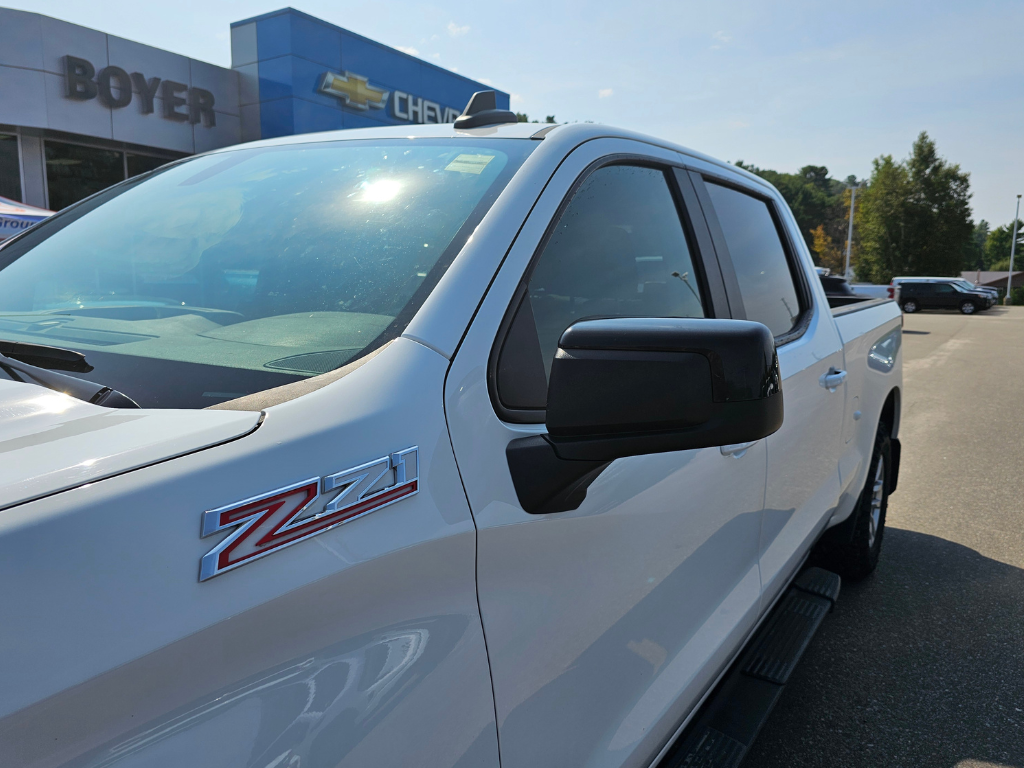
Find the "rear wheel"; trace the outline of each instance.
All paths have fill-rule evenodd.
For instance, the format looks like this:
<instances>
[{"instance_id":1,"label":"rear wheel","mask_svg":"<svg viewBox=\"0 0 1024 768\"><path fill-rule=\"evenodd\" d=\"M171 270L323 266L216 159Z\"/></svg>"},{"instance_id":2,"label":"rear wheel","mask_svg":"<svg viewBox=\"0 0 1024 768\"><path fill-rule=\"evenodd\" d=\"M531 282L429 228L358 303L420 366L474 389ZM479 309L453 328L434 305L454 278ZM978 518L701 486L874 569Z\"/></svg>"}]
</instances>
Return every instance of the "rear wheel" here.
<instances>
[{"instance_id":1,"label":"rear wheel","mask_svg":"<svg viewBox=\"0 0 1024 768\"><path fill-rule=\"evenodd\" d=\"M976 311L976 307L974 303L970 301L963 301L960 306L960 310L963 314L967 315L972 314Z\"/></svg>"},{"instance_id":2,"label":"rear wheel","mask_svg":"<svg viewBox=\"0 0 1024 768\"><path fill-rule=\"evenodd\" d=\"M885 425L880 425L877 433L868 476L856 507L848 520L827 532L817 546L811 558L814 564L840 574L843 578L855 581L865 578L875 570L879 559L884 532L889 489L891 482L891 444L889 432Z\"/></svg>"},{"instance_id":3,"label":"rear wheel","mask_svg":"<svg viewBox=\"0 0 1024 768\"><path fill-rule=\"evenodd\" d=\"M903 302L902 308L905 313L913 313L919 310L918 303L914 300L907 300Z\"/></svg>"}]
</instances>

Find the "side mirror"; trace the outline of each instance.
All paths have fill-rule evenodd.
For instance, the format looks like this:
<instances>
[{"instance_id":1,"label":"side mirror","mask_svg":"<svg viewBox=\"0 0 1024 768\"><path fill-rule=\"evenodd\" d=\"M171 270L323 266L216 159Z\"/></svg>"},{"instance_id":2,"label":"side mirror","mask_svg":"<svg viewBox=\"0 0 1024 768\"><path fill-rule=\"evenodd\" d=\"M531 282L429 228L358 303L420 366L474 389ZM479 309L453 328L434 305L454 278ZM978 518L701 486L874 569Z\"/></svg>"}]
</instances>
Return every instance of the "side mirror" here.
<instances>
[{"instance_id":1,"label":"side mirror","mask_svg":"<svg viewBox=\"0 0 1024 768\"><path fill-rule=\"evenodd\" d=\"M761 439L778 430L784 420L781 381L772 333L761 323L733 320L654 318L617 318L577 322L563 333L549 379L546 422L549 434L512 440L505 451L519 500L526 512L545 513L575 509L584 500L587 486L616 458L747 442Z\"/></svg>"}]
</instances>

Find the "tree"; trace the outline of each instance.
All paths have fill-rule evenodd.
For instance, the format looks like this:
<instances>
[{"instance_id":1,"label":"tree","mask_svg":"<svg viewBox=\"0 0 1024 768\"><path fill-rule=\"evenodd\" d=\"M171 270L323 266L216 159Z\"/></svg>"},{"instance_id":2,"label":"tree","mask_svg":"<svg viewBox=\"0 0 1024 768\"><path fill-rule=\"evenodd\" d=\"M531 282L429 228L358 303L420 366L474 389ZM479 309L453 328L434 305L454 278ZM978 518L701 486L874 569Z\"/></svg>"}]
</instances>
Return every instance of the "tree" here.
<instances>
[{"instance_id":1,"label":"tree","mask_svg":"<svg viewBox=\"0 0 1024 768\"><path fill-rule=\"evenodd\" d=\"M987 269L987 262L985 254L985 248L990 232L989 223L982 219L974 228L972 240L965 251L962 268L966 271L968 270Z\"/></svg>"},{"instance_id":2,"label":"tree","mask_svg":"<svg viewBox=\"0 0 1024 768\"><path fill-rule=\"evenodd\" d=\"M971 219L969 174L961 172L959 165L949 163L938 155L935 143L923 131L914 143L910 157L900 163L888 155L874 159L870 185L859 199L864 222L861 227L862 251L857 266L858 278L886 284L894 275L958 275L974 235L974 225Z\"/></svg>"},{"instance_id":3,"label":"tree","mask_svg":"<svg viewBox=\"0 0 1024 768\"><path fill-rule=\"evenodd\" d=\"M823 234L833 242L845 243L848 211L848 197L844 208L843 197L845 184L829 177L827 167L806 165L795 174L783 173L750 165L737 161L736 165L763 178L777 188L789 206L809 249L816 254L814 231L820 226L824 227Z\"/></svg>"},{"instance_id":4,"label":"tree","mask_svg":"<svg viewBox=\"0 0 1024 768\"><path fill-rule=\"evenodd\" d=\"M527 114L525 113L516 112L515 114L518 122L531 122ZM548 124L552 124L556 123L555 115L547 115L544 122ZM539 121L535 119L532 123L538 123ZM594 121L585 121L589 123Z\"/></svg>"},{"instance_id":5,"label":"tree","mask_svg":"<svg viewBox=\"0 0 1024 768\"><path fill-rule=\"evenodd\" d=\"M984 251L984 263L987 269L994 271L1005 271L1009 269L1009 262L1011 251L1011 245L1013 222L1009 224L1000 226L990 232L986 241ZM1017 224L1018 240L1018 247L1016 251L1014 269L1018 272L1022 267L1022 248L1020 242L1020 236L1021 228L1024 224L1018 220Z\"/></svg>"},{"instance_id":6,"label":"tree","mask_svg":"<svg viewBox=\"0 0 1024 768\"><path fill-rule=\"evenodd\" d=\"M845 265L844 254L839 248L835 246L832 239L826 232L823 224L819 224L811 233L813 242L811 250L817 257L818 264L823 267L827 267L837 274L842 274Z\"/></svg>"}]
</instances>

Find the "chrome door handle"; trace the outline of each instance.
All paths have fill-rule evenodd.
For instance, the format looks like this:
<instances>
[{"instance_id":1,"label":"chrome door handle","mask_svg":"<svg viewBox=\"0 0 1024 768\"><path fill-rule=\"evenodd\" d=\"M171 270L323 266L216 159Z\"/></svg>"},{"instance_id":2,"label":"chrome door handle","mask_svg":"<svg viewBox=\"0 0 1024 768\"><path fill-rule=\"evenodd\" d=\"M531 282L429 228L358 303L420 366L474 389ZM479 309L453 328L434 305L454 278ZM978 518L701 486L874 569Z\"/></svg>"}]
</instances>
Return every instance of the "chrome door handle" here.
<instances>
[{"instance_id":1,"label":"chrome door handle","mask_svg":"<svg viewBox=\"0 0 1024 768\"><path fill-rule=\"evenodd\" d=\"M737 444L725 445L720 447L720 451L723 456L732 456L735 458L740 458L753 446L760 441L756 440Z\"/></svg>"},{"instance_id":2,"label":"chrome door handle","mask_svg":"<svg viewBox=\"0 0 1024 768\"><path fill-rule=\"evenodd\" d=\"M831 392L835 392L838 387L844 382L847 376L847 371L830 368L828 372L822 375L819 380L820 386L827 389Z\"/></svg>"}]
</instances>

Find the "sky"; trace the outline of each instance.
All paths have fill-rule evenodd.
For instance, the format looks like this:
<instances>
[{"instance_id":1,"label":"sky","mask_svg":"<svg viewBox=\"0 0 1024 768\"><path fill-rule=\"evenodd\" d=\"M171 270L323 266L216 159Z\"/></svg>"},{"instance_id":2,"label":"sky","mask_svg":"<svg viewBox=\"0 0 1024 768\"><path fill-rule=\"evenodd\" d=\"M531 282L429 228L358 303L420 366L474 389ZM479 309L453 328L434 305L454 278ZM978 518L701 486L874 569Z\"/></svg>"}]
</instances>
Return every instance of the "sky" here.
<instances>
[{"instance_id":1,"label":"sky","mask_svg":"<svg viewBox=\"0 0 1024 768\"><path fill-rule=\"evenodd\" d=\"M559 122L591 120L655 135L720 158L793 173L806 164L826 166L835 178L869 177L873 159L884 154L906 157L916 136L924 130L936 141L939 153L971 174L974 216L996 225L1012 220L1016 194L1024 192L1024 3L1019 0L903 0L839 2L760 0L589 2L550 0L417 2L413 0L293 0L293 7L513 94L512 108L541 120L553 114ZM224 66L230 66L229 23L281 8L288 0L178 0L156 3L121 0L0 0L2 5L41 13Z\"/></svg>"}]
</instances>

